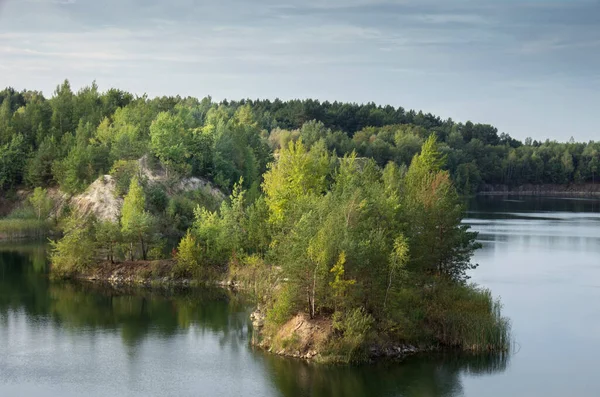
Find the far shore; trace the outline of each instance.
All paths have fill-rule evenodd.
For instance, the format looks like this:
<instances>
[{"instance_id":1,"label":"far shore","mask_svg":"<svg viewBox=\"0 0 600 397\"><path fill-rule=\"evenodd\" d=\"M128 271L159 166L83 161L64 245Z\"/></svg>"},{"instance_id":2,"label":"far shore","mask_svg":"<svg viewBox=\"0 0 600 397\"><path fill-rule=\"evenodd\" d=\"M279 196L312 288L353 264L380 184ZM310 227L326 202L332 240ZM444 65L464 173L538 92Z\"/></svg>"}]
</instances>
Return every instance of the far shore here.
<instances>
[{"instance_id":1,"label":"far shore","mask_svg":"<svg viewBox=\"0 0 600 397\"><path fill-rule=\"evenodd\" d=\"M596 184L543 184L537 185L529 184L516 186L500 185L484 185L477 194L481 196L537 196L541 197L545 196L549 197L553 196L558 197L576 197L580 198L587 197L600 197L600 183Z\"/></svg>"}]
</instances>

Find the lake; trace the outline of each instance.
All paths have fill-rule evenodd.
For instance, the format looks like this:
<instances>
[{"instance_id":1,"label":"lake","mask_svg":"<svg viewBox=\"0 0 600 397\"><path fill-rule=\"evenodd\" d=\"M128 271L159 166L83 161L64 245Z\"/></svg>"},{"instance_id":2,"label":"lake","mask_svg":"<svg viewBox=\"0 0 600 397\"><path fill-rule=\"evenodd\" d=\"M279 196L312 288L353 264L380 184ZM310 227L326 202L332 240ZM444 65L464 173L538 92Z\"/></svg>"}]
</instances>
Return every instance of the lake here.
<instances>
[{"instance_id":1,"label":"lake","mask_svg":"<svg viewBox=\"0 0 600 397\"><path fill-rule=\"evenodd\" d=\"M504 302L504 314L511 319L515 344L511 355L474 356L450 354L416 357L399 364L375 364L356 367L334 367L315 365L270 355L250 347L251 325L248 320L249 308L238 297L220 289L202 289L190 291L153 291L133 289L115 289L85 284L53 283L47 280L44 246L37 244L0 244L0 396L260 396L562 396L597 396L600 392L600 378L597 374L597 358L600 348L600 201L579 199L510 199L481 197L472 203L465 222L472 225L483 245L473 260L481 265L472 274L473 281L490 288Z\"/></svg>"}]
</instances>

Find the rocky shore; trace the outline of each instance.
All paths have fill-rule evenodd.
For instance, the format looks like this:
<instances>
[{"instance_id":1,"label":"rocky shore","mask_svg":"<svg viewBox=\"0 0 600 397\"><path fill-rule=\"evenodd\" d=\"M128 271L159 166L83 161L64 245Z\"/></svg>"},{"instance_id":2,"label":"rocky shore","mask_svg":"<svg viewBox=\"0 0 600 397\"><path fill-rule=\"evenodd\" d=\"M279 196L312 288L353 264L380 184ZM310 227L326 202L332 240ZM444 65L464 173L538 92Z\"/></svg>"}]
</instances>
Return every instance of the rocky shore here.
<instances>
[{"instance_id":1,"label":"rocky shore","mask_svg":"<svg viewBox=\"0 0 600 397\"><path fill-rule=\"evenodd\" d=\"M183 288L194 287L207 284L236 289L241 288L237 283L226 280L220 280L208 282L202 282L191 277L181 276L177 275L172 271L175 264L174 260L159 260L157 261L128 261L111 263L110 261L103 262L87 270L74 274L72 278L77 280L101 283L106 283L115 286L165 287L178 287Z\"/></svg>"},{"instance_id":2,"label":"rocky shore","mask_svg":"<svg viewBox=\"0 0 600 397\"><path fill-rule=\"evenodd\" d=\"M277 355L310 361L325 362L337 361L324 355L320 350L319 346L323 346L322 342L332 337L331 320L323 319L310 319L304 314L299 314L282 326L275 337L280 342L276 343L270 338L264 338L265 314L258 308L250 316L253 326L254 332L252 344L269 352ZM436 347L420 347L407 344L392 344L388 345L373 345L368 348L368 360L373 361L381 360L400 361L415 354L434 351ZM293 343L281 343L282 339L293 340Z\"/></svg>"}]
</instances>

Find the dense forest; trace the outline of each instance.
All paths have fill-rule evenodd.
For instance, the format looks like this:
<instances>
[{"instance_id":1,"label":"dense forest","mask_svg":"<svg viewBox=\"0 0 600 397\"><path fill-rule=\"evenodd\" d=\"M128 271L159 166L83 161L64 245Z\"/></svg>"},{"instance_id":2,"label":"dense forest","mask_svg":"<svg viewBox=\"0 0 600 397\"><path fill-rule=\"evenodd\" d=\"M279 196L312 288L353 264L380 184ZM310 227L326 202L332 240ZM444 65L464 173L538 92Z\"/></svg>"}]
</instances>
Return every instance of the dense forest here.
<instances>
[{"instance_id":1,"label":"dense forest","mask_svg":"<svg viewBox=\"0 0 600 397\"><path fill-rule=\"evenodd\" d=\"M480 184L513 180L565 182L579 178L590 167L584 153L595 145L520 143L486 125L461 124L398 108L310 101L250 101L213 103L211 99L135 97L118 89L100 93L94 84L74 94L66 81L49 101L36 92L4 91L0 113L0 182L6 191L25 185L34 188L25 205L10 216L17 222L27 221L47 222L56 206L48 190L58 188L73 196L97 180L107 185L106 173L115 183L114 195L123 200L118 219L83 215L66 204L52 216L63 237L52 242L52 272L55 277L69 277L115 261L171 263L171 275L205 281L227 278L236 280L254 296L265 319L261 334L269 347L279 350L312 351L337 362L366 360L372 347L408 343L426 346L447 346L470 350L505 350L509 344L509 322L500 315L500 303L486 290L468 283L473 251L479 247L475 234L464 224L460 193L475 191ZM308 341L285 329L299 316L330 331L324 337ZM229 198L208 194L200 188L186 191L176 188L197 177L229 194ZM160 278L165 267L148 268L148 277ZM530 165L540 160L540 174L530 174ZM145 167L164 176L157 179Z\"/></svg>"},{"instance_id":2,"label":"dense forest","mask_svg":"<svg viewBox=\"0 0 600 397\"><path fill-rule=\"evenodd\" d=\"M250 100L213 102L209 96L200 100L194 98L137 96L115 89L100 93L95 83L74 93L67 80L56 89L50 100L37 91L18 91L8 88L0 92L0 189L6 191L19 186L50 186L58 184L63 191L74 193L82 190L98 176L108 173L118 161L135 159L149 151L174 173L206 176L228 191L243 176L245 187L257 186L275 150L300 137L308 147L323 138L327 149L341 156L355 151L358 157L373 158L381 167L392 161L399 165L408 165L427 137L434 133L447 160L446 166L461 193L474 193L484 184L505 184L510 185L550 183L595 182L600 158L600 143L584 143L525 140L521 142L487 124L462 123L399 107L306 100Z\"/></svg>"}]
</instances>

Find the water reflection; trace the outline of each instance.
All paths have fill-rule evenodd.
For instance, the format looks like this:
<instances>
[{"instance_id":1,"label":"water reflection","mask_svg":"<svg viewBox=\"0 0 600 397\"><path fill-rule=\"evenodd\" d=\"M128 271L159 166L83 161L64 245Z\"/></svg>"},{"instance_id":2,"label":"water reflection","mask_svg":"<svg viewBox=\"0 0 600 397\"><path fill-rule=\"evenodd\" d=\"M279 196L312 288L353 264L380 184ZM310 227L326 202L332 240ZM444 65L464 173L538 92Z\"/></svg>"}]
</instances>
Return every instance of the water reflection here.
<instances>
[{"instance_id":1,"label":"water reflection","mask_svg":"<svg viewBox=\"0 0 600 397\"><path fill-rule=\"evenodd\" d=\"M322 366L279 357L252 349L249 344L251 330L248 318L248 307L240 297L222 289L197 289L184 291L119 288L83 283L48 282L44 247L39 245L0 247L0 395L17 391L22 395L79 395L84 384L88 395L232 395L337 396L458 396L463 394L463 377L484 375L505 371L508 359L505 355L471 356L451 354L414 358L402 364L383 364L348 367Z\"/></svg>"},{"instance_id":2,"label":"water reflection","mask_svg":"<svg viewBox=\"0 0 600 397\"><path fill-rule=\"evenodd\" d=\"M0 312L5 318L9 310L16 311L23 310L29 317L43 321L49 319L55 324L65 328L119 330L124 342L128 344L138 343L150 332L166 338L195 324L199 330L222 334L224 339L236 340L238 335L246 335L248 330L247 309L240 300L225 289L211 288L188 290L153 290L123 287L119 288L88 283L49 282L46 275L44 248L24 246L0 251ZM232 332L236 337L230 339Z\"/></svg>"},{"instance_id":3,"label":"water reflection","mask_svg":"<svg viewBox=\"0 0 600 397\"><path fill-rule=\"evenodd\" d=\"M401 364L376 364L357 367L337 367L316 365L269 355L264 358L270 370L272 380L284 396L391 396L413 397L422 396L448 397L463 395L462 375L489 375L506 369L508 361L508 354L470 355L452 353L414 357Z\"/></svg>"}]
</instances>

